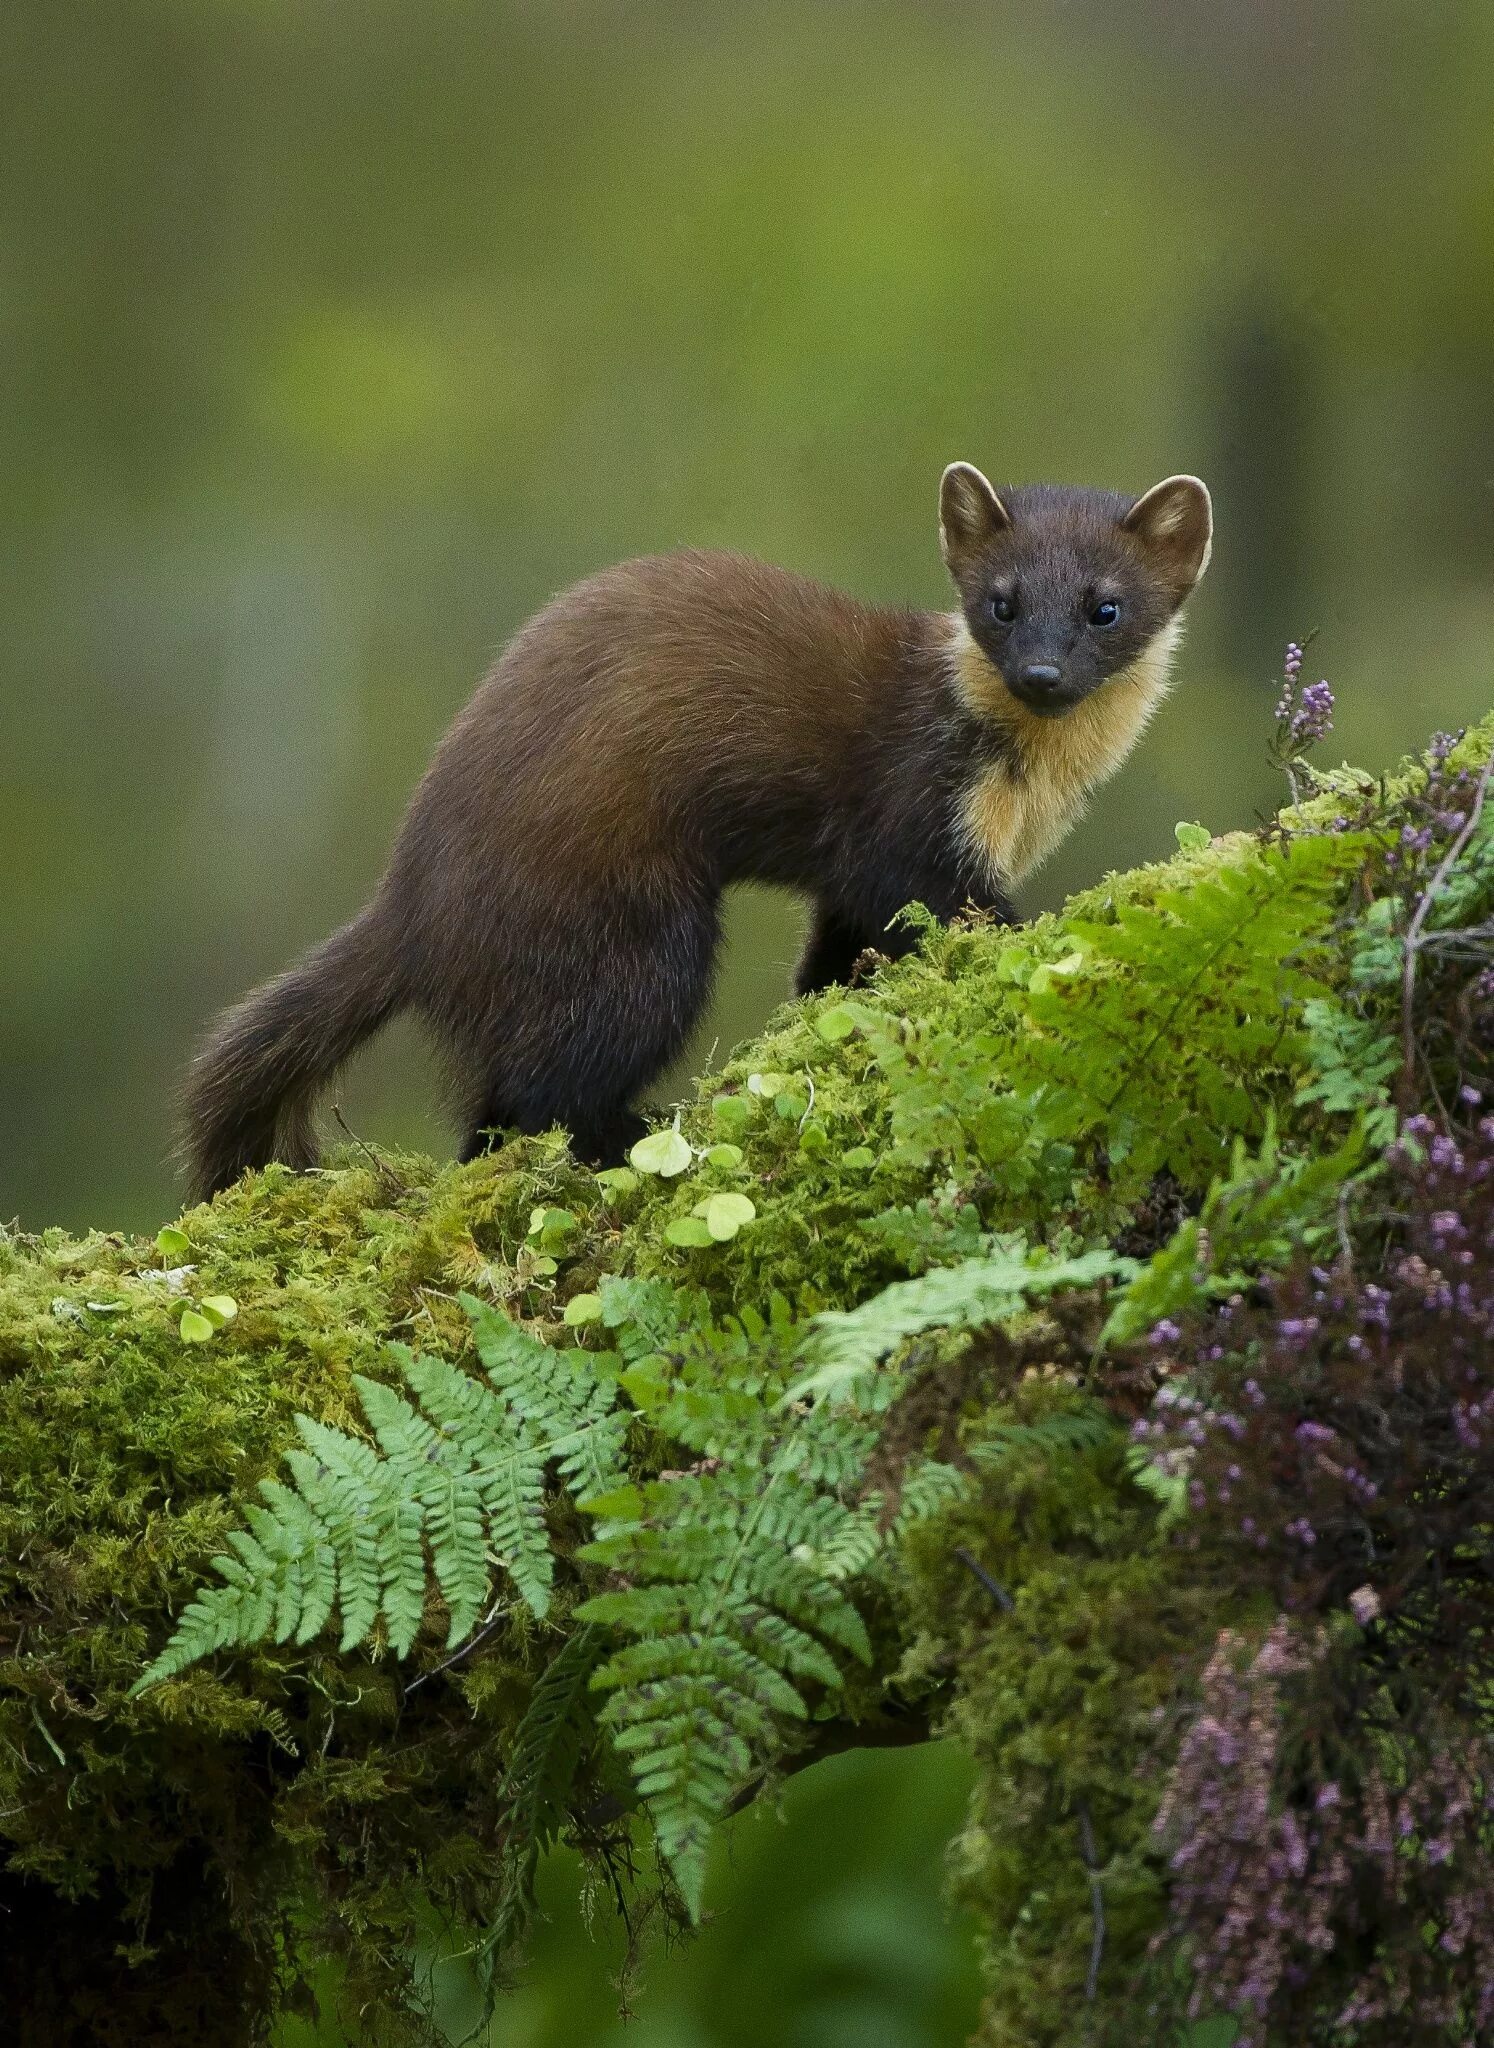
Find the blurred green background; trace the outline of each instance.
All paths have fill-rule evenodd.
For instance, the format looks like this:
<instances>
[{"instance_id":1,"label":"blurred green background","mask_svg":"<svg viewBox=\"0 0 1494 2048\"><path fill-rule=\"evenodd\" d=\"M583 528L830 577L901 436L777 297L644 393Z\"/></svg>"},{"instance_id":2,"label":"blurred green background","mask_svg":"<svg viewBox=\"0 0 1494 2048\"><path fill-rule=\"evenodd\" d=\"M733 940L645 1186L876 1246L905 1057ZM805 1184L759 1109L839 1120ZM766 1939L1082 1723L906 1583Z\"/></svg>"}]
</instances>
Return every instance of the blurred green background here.
<instances>
[{"instance_id":1,"label":"blurred green background","mask_svg":"<svg viewBox=\"0 0 1494 2048\"><path fill-rule=\"evenodd\" d=\"M944 603L933 510L941 466L963 455L1001 481L1049 477L1140 489L1172 469L1198 470L1214 487L1219 533L1172 700L1138 755L1023 899L1037 908L1102 871L1167 851L1175 819L1242 825L1276 800L1262 755L1282 643L1318 628L1312 662L1339 690L1338 750L1372 765L1494 702L1494 10L1486 0L1012 0L733 0L591 0L4 0L0 24L0 1214L29 1224L153 1226L175 1211L171 1093L207 1015L359 905L430 745L509 631L561 583L607 560L688 540L746 548L882 598ZM726 1919L659 1981L634 2040L648 2048L957 2041L970 2013L968 1941L932 1907L929 1874L959 1806L959 1763L936 1755L855 1762L793 1790L788 1833L750 1819L717 1884ZM555 1929L495 2042L610 2041L605 1956L582 1945L560 1869ZM759 1023L783 990L799 924L794 905L756 895L735 906L732 950L696 1062ZM349 1119L376 1140L445 1143L421 1049L396 1032L343 1086ZM909 1994L867 1996L884 1965Z\"/></svg>"}]
</instances>

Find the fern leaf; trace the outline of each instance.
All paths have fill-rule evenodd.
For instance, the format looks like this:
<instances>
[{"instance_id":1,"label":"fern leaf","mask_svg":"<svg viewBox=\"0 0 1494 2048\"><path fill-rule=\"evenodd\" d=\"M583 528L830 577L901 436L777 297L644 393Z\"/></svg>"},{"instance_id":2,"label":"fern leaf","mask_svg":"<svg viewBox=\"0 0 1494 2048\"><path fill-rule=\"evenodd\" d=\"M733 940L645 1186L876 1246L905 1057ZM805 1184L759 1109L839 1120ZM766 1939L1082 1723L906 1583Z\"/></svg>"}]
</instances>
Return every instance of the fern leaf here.
<instances>
[{"instance_id":1,"label":"fern leaf","mask_svg":"<svg viewBox=\"0 0 1494 2048\"><path fill-rule=\"evenodd\" d=\"M817 1576L795 1559L756 1558L741 1575L745 1588L774 1612L812 1631L863 1663L870 1664L872 1652L865 1624L856 1608L830 1579Z\"/></svg>"},{"instance_id":2,"label":"fern leaf","mask_svg":"<svg viewBox=\"0 0 1494 2048\"><path fill-rule=\"evenodd\" d=\"M833 1690L841 1684L841 1674L833 1659L813 1635L776 1613L763 1609L743 1624L742 1634L750 1649L785 1672Z\"/></svg>"},{"instance_id":3,"label":"fern leaf","mask_svg":"<svg viewBox=\"0 0 1494 2048\"><path fill-rule=\"evenodd\" d=\"M801 1696L772 1666L750 1653L726 1633L712 1636L680 1633L626 1645L614 1653L594 1674L592 1682L598 1689L608 1690L657 1684L675 1678L719 1676L768 1710L797 1719L805 1718L808 1710Z\"/></svg>"},{"instance_id":4,"label":"fern leaf","mask_svg":"<svg viewBox=\"0 0 1494 2048\"><path fill-rule=\"evenodd\" d=\"M245 1639L242 1630L244 1610L244 1588L231 1577L237 1561L226 1557L213 1559L213 1566L229 1583L203 1588L183 1610L171 1639L131 1688L132 1697L165 1680L177 1676L192 1664Z\"/></svg>"},{"instance_id":5,"label":"fern leaf","mask_svg":"<svg viewBox=\"0 0 1494 2048\"><path fill-rule=\"evenodd\" d=\"M904 1474L892 1533L898 1539L919 1522L930 1518L970 1494L969 1476L952 1465L934 1460L928 1460Z\"/></svg>"},{"instance_id":6,"label":"fern leaf","mask_svg":"<svg viewBox=\"0 0 1494 2048\"><path fill-rule=\"evenodd\" d=\"M686 1715L702 1741L719 1736L737 1738L749 1743L753 1754L770 1754L778 1731L773 1716L750 1696L716 1681L682 1677L648 1692L630 1697L625 1714L620 1709L607 1714L614 1727L613 1745L622 1752L647 1751L658 1742L657 1725Z\"/></svg>"},{"instance_id":7,"label":"fern leaf","mask_svg":"<svg viewBox=\"0 0 1494 2048\"><path fill-rule=\"evenodd\" d=\"M288 1451L286 1461L317 1518L336 1557L338 1581L337 1601L342 1623L340 1649L350 1651L369 1634L378 1617L381 1583L374 1509L381 1483L381 1463L372 1447L327 1425L299 1416L296 1423L305 1449Z\"/></svg>"},{"instance_id":8,"label":"fern leaf","mask_svg":"<svg viewBox=\"0 0 1494 2048\"><path fill-rule=\"evenodd\" d=\"M837 1523L817 1533L812 1543L805 1546L808 1552L805 1561L823 1578L834 1581L857 1577L868 1568L883 1547L883 1536L879 1525L883 1502L882 1494L873 1491L853 1509L842 1509Z\"/></svg>"},{"instance_id":9,"label":"fern leaf","mask_svg":"<svg viewBox=\"0 0 1494 2048\"><path fill-rule=\"evenodd\" d=\"M282 1571L275 1593L274 1640L306 1642L320 1630L330 1617L336 1594L336 1561L330 1544L325 1540L319 1521L300 1494L277 1481L266 1478L259 1488L269 1507L247 1506L246 1518L267 1554L280 1560Z\"/></svg>"},{"instance_id":10,"label":"fern leaf","mask_svg":"<svg viewBox=\"0 0 1494 2048\"><path fill-rule=\"evenodd\" d=\"M982 1469L990 1469L1024 1451L1047 1455L1063 1452L1083 1452L1123 1440L1123 1433L1114 1419L1097 1403L1074 1409L1059 1411L1030 1424L999 1425L966 1447L972 1462Z\"/></svg>"},{"instance_id":11,"label":"fern leaf","mask_svg":"<svg viewBox=\"0 0 1494 2048\"><path fill-rule=\"evenodd\" d=\"M538 1617L548 1608L554 1568L545 1516L546 1473L551 1464L572 1492L603 1493L623 1478L627 1414L616 1407L617 1386L578 1351L558 1354L490 1309L468 1302L492 1384L487 1386L445 1361L415 1358L401 1346L388 1347L416 1401L378 1380L354 1378L374 1444L305 1417L295 1418L300 1443L286 1451L288 1481L266 1480L216 1567L227 1583L192 1602L142 1684L175 1674L200 1656L238 1642L308 1640L339 1610L343 1651L352 1650L382 1623L394 1653L408 1654L425 1620L432 1578L447 1606L449 1645L469 1634L490 1598L490 1552L508 1570L521 1597Z\"/></svg>"},{"instance_id":12,"label":"fern leaf","mask_svg":"<svg viewBox=\"0 0 1494 2048\"><path fill-rule=\"evenodd\" d=\"M1103 1249L1038 1264L1029 1263L1019 1244L1015 1247L892 1284L853 1311L828 1311L815 1317L802 1354L812 1369L791 1387L784 1401L836 1399L882 1407L894 1397L896 1384L875 1382L876 1369L882 1359L908 1339L932 1329L976 1328L1009 1319L1031 1298L1063 1289L1093 1286L1106 1278L1127 1278L1136 1271L1135 1262Z\"/></svg>"},{"instance_id":13,"label":"fern leaf","mask_svg":"<svg viewBox=\"0 0 1494 2048\"><path fill-rule=\"evenodd\" d=\"M490 1583L487 1552L491 1496L487 1472L478 1461L494 1456L499 1464L516 1454L508 1447L512 1432L502 1403L486 1388L443 1360L411 1357L405 1374L431 1421L424 1439L423 1470L411 1474L409 1483L422 1501L432 1564L449 1612L448 1647L455 1646L471 1631L486 1607Z\"/></svg>"},{"instance_id":14,"label":"fern leaf","mask_svg":"<svg viewBox=\"0 0 1494 2048\"><path fill-rule=\"evenodd\" d=\"M584 1625L578 1626L536 1680L517 1730L501 1788L506 1814L503 1888L496 1920L486 1944L490 1952L506 1947L529 1921L534 1909L534 1875L540 1855L555 1843L566 1820L567 1804L589 1723L588 1680L601 1652L602 1631Z\"/></svg>"}]
</instances>

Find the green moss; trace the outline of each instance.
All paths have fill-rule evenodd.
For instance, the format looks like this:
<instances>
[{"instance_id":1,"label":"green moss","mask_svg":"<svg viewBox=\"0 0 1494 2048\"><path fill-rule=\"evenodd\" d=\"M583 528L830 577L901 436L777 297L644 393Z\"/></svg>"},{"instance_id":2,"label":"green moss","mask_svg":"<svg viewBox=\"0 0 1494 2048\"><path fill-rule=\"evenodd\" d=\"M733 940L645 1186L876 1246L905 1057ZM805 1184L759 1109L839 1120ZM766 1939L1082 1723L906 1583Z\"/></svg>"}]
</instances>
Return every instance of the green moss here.
<instances>
[{"instance_id":1,"label":"green moss","mask_svg":"<svg viewBox=\"0 0 1494 2048\"><path fill-rule=\"evenodd\" d=\"M789 1006L681 1111L694 1147L731 1142L743 1155L619 1190L574 1165L558 1137L521 1140L468 1167L347 1156L308 1176L271 1168L183 1218L193 1292L232 1295L239 1313L205 1345L184 1345L163 1258L147 1240L0 1238L0 1908L37 1937L16 1947L15 2003L36 2042L64 2041L107 2006L137 2040L250 2042L319 1950L344 1959L353 1996L399 2015L403 1955L434 1906L456 1926L480 1927L498 1908L504 1859L503 1766L535 1673L555 1652L584 1575L572 1568L543 1630L513 1608L471 1656L445 1668L434 1627L410 1667L317 1645L221 1660L132 1700L126 1696L261 1479L275 1470L298 1412L358 1428L351 1375L387 1376L386 1340L456 1357L469 1341L459 1290L496 1300L564 1345L563 1304L611 1273L698 1286L720 1314L780 1297L797 1317L857 1302L988 1232L1018 1227L1057 1244L1164 1235L1149 1210L1158 1175L1186 1202L1273 1121L1287 1158L1324 1150L1345 1124L1297 1095L1312 1066L1300 1004L1339 987L1346 955L1335 939L1366 851L1360 837L1298 837L1281 850L1237 834L1166 864L1114 878L1020 932L981 924L928 932L922 951L861 990ZM1097 1839L1110 1921L1103 1989L1120 1987L1156 1922L1160 1880L1145 1844L1154 1791L1133 1770L1146 1726L1229 1609L1229 1595L1155 1542L1155 1512L1113 1457L1005 1468L974 1505L923 1531L895 1584L871 1591L877 1665L841 1710L854 1719L882 1712L891 1674L950 1714L983 1770L956 1877L990 1926L988 2042L1058 2041L1087 1971L1089 1885L1073 1844L1082 1804ZM749 1195L756 1219L725 1243L682 1248L667 1229L718 1188ZM963 1389L958 1428L974 1439L1037 1397L979 1379ZM1019 1595L1005 1618L955 1551L964 1546ZM537 1207L575 1217L547 1252L530 1229ZM61 1933L75 1952L70 1975L50 1961ZM192 1954L225 1959L205 1985Z\"/></svg>"}]
</instances>

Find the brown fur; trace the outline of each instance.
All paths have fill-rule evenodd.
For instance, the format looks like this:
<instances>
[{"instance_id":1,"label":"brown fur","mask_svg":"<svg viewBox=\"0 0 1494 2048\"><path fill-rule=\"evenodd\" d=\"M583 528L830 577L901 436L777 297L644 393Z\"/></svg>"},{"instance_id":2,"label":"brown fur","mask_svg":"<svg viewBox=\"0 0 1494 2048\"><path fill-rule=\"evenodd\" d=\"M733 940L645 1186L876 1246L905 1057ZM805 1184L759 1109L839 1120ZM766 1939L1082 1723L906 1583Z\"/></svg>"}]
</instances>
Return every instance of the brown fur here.
<instances>
[{"instance_id":1,"label":"brown fur","mask_svg":"<svg viewBox=\"0 0 1494 2048\"><path fill-rule=\"evenodd\" d=\"M350 926L222 1019L192 1066L187 1093L188 1142L197 1192L207 1194L266 1159L311 1160L310 1102L336 1065L398 1008L420 1013L448 1056L470 1156L494 1127L566 1124L586 1156L617 1156L637 1126L629 1100L675 1053L709 993L721 888L751 878L811 894L817 913L797 982L802 989L844 979L865 946L901 951L910 940L888 921L915 897L944 918L971 902L1010 917L1005 884L1055 844L1094 783L1118 766L1163 688L1177 605L1179 535L1125 525L1148 505L1097 493L1014 493L1009 510L976 472L962 469L940 504L945 548L965 609L951 616L867 605L790 572L738 556L687 550L609 568L561 595L519 632L442 741L413 799L378 894ZM1003 664L1010 646L1059 644L1058 612L1092 604L1092 571L1124 585L1138 624L1097 655L1075 627L1057 688L1067 716L1039 715ZM985 613L992 578L1029 579L1031 619L997 629ZM1188 525L1190 503L1170 503L1161 512Z\"/></svg>"}]
</instances>

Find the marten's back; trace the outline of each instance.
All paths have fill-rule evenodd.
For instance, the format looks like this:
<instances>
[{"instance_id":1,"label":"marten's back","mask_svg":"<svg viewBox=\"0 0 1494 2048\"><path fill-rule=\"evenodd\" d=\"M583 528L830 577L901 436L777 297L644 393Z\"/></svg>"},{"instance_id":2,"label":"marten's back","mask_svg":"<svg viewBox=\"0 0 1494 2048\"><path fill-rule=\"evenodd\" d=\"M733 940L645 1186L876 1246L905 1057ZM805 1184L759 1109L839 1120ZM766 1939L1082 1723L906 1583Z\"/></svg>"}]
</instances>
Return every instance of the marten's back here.
<instances>
[{"instance_id":1,"label":"marten's back","mask_svg":"<svg viewBox=\"0 0 1494 2048\"><path fill-rule=\"evenodd\" d=\"M562 593L520 630L441 743L406 823L411 853L434 835L445 858L470 861L479 848L501 857L507 874L561 870L575 880L658 858L683 837L726 849L754 837L766 846L801 813L807 830L818 830L841 802L887 715L896 682L930 631L923 615L866 605L792 572L730 553L684 550L610 567Z\"/></svg>"}]
</instances>

